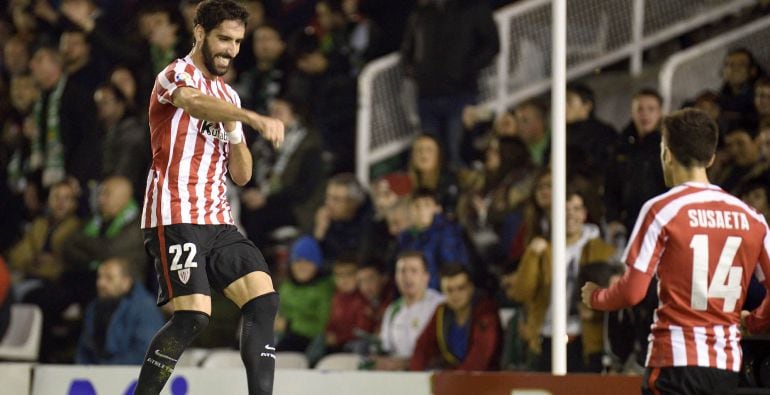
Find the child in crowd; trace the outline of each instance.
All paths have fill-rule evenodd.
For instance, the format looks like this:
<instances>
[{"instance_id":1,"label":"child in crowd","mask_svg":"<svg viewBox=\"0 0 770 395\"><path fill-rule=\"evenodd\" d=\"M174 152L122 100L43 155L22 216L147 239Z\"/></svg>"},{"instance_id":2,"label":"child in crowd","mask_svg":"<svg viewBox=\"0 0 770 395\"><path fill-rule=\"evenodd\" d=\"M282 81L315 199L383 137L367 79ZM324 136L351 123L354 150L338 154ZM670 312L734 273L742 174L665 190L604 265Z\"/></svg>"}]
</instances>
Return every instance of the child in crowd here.
<instances>
[{"instance_id":1,"label":"child in crowd","mask_svg":"<svg viewBox=\"0 0 770 395\"><path fill-rule=\"evenodd\" d=\"M354 333L357 317L363 313L367 303L362 294L358 291L356 281L357 262L353 254L346 253L341 255L334 261L332 269L334 283L336 289L332 301L330 318L326 328L325 336L326 352L331 353L344 351L347 343L354 339Z\"/></svg>"},{"instance_id":2,"label":"child in crowd","mask_svg":"<svg viewBox=\"0 0 770 395\"><path fill-rule=\"evenodd\" d=\"M305 352L313 339L323 333L328 321L334 286L332 280L322 274L322 253L317 241L310 236L301 236L292 247L290 261L290 277L279 286L280 301L279 310L275 324L275 329L280 339L277 345L278 351L292 351Z\"/></svg>"}]
</instances>

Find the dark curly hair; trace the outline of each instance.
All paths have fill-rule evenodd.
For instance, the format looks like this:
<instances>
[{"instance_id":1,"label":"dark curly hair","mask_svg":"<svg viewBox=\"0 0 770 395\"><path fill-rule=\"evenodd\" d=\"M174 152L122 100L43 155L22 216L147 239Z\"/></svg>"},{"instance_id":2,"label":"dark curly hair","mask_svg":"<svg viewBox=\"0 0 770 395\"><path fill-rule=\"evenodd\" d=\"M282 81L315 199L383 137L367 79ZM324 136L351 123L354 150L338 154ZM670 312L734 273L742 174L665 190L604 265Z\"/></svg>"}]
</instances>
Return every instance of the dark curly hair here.
<instances>
[{"instance_id":1,"label":"dark curly hair","mask_svg":"<svg viewBox=\"0 0 770 395\"><path fill-rule=\"evenodd\" d=\"M197 6L194 24L202 26L205 32L208 32L215 28L224 21L229 20L238 20L242 22L245 27L249 14L241 5L231 0L207 0L202 2Z\"/></svg>"}]
</instances>

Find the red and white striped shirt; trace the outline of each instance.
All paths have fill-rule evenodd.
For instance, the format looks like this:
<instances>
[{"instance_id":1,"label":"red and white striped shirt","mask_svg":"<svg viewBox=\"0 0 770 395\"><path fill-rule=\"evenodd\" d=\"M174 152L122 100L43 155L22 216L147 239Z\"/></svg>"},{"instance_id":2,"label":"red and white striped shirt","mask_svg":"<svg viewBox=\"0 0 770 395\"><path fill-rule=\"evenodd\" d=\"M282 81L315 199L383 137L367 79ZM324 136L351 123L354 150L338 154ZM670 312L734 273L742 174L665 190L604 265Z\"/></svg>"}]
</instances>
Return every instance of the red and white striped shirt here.
<instances>
[{"instance_id":1,"label":"red and white striped shirt","mask_svg":"<svg viewBox=\"0 0 770 395\"><path fill-rule=\"evenodd\" d=\"M716 186L697 183L685 183L647 202L642 209L624 254L624 260L629 267L623 280L608 289L594 292L591 306L600 310L614 310L636 302L628 294L643 295L653 275L657 275L659 304L655 312L650 338L646 365L650 367L697 366L739 371L741 364L740 334L739 330L740 314L752 274L756 274L760 281L767 282L764 273L770 273L770 232L763 216L737 198L728 194ZM770 304L766 302L753 314L757 317L770 317Z\"/></svg>"},{"instance_id":2,"label":"red and white striped shirt","mask_svg":"<svg viewBox=\"0 0 770 395\"><path fill-rule=\"evenodd\" d=\"M141 227L146 228L182 223L199 224L233 224L230 206L226 196L226 179L229 151L228 137L222 124L197 119L172 103L172 93L179 87L191 87L240 107L240 99L236 92L219 77L214 80L207 79L193 63L189 55L170 64L157 76L149 103L149 121L153 159L148 175Z\"/></svg>"}]
</instances>

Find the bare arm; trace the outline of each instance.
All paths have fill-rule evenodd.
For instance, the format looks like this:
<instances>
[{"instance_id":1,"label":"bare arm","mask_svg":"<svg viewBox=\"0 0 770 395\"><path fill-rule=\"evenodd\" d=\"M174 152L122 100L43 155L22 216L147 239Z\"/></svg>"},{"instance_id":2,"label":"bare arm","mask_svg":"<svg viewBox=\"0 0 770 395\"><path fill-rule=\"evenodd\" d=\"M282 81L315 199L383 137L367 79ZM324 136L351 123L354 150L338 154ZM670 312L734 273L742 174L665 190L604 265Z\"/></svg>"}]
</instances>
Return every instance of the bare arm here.
<instances>
[{"instance_id":1,"label":"bare arm","mask_svg":"<svg viewBox=\"0 0 770 395\"><path fill-rule=\"evenodd\" d=\"M256 112L244 109L220 99L205 94L199 90L187 87L181 87L173 91L172 97L173 105L183 109L193 117L211 122L243 122L261 133L264 137L275 145L280 145L284 136L284 125L279 120L257 114Z\"/></svg>"},{"instance_id":2,"label":"bare arm","mask_svg":"<svg viewBox=\"0 0 770 395\"><path fill-rule=\"evenodd\" d=\"M236 144L230 143L229 171L232 179L238 186L244 186L251 179L253 166L252 165L252 157L247 145L243 140L241 143ZM234 124L232 129L229 124L225 126L228 131L234 130Z\"/></svg>"}]
</instances>

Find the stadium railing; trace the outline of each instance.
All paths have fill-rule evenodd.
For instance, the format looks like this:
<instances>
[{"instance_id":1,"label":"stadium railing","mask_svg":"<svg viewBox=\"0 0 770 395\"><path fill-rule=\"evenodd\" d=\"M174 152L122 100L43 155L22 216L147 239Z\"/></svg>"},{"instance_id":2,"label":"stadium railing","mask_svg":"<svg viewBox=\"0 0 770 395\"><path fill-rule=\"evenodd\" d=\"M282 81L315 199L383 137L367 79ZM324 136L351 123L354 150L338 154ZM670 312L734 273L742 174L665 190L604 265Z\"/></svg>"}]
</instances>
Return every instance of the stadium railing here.
<instances>
[{"instance_id":1,"label":"stadium railing","mask_svg":"<svg viewBox=\"0 0 770 395\"><path fill-rule=\"evenodd\" d=\"M659 74L659 84L664 101L664 108L666 112L680 108L684 102L707 90L718 91L722 84L721 71L724 58L730 50L742 47L751 51L760 65L767 71L770 65L770 16L766 16L753 22L727 32L678 53L666 60Z\"/></svg>"},{"instance_id":2,"label":"stadium railing","mask_svg":"<svg viewBox=\"0 0 770 395\"><path fill-rule=\"evenodd\" d=\"M596 69L627 58L631 59L631 73L641 72L643 51L686 32L758 4L757 0L570 0L568 4L567 27L567 78L574 79L590 73ZM551 0L525 0L505 7L494 12L502 48L495 62L481 73L479 103L499 112L528 98L550 90ZM414 87L404 80L398 53L393 53L369 63L360 74L358 82L357 149L357 177L366 184L370 181L370 166L406 149L420 127L415 110Z\"/></svg>"}]
</instances>

